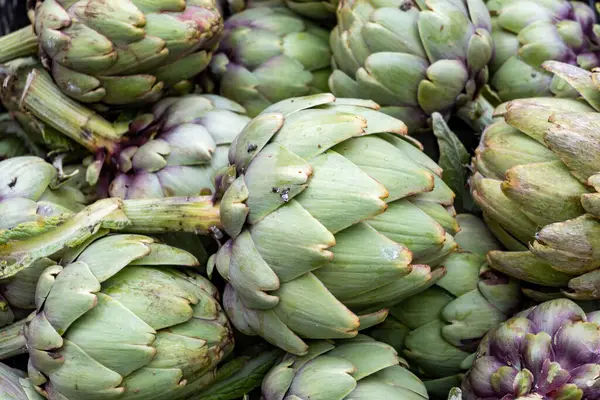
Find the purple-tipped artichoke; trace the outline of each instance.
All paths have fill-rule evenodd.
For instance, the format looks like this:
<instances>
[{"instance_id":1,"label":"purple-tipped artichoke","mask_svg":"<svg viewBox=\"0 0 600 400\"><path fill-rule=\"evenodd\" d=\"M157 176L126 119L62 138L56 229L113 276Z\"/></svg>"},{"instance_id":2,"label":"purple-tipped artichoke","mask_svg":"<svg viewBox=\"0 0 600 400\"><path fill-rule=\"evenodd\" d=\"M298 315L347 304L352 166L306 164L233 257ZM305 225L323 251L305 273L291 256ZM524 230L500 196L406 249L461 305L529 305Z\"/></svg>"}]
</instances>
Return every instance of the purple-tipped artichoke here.
<instances>
[{"instance_id":1,"label":"purple-tipped artichoke","mask_svg":"<svg viewBox=\"0 0 600 400\"><path fill-rule=\"evenodd\" d=\"M600 310L586 314L574 301L563 299L556 299L528 309L502 324L488 334L479 347L476 358L462 385L464 399L507 400L516 399L593 400L600 399Z\"/></svg>"}]
</instances>

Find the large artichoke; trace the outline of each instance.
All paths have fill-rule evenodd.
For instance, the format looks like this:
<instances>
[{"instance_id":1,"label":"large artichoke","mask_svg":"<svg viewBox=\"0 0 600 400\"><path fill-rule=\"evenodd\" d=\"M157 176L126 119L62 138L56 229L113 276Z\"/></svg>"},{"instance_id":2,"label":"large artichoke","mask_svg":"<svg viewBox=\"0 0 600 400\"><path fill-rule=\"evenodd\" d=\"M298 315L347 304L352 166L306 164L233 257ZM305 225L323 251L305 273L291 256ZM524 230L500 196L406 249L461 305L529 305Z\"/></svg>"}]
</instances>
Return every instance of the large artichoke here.
<instances>
[{"instance_id":1,"label":"large artichoke","mask_svg":"<svg viewBox=\"0 0 600 400\"><path fill-rule=\"evenodd\" d=\"M554 60L576 65L589 70L600 65L600 25L596 24L596 12L583 2L562 0L537 1L533 0L488 0L487 4L492 16L492 36L494 40L495 51L490 67L491 78L490 83L502 101L538 96L571 96L576 94L572 87L557 77L545 71L540 67L545 60Z\"/></svg>"},{"instance_id":2,"label":"large artichoke","mask_svg":"<svg viewBox=\"0 0 600 400\"><path fill-rule=\"evenodd\" d=\"M328 42L328 31L312 23L283 7L257 7L235 14L225 22L223 38L213 59L210 69L220 88L221 94L243 105L252 117L257 115L271 104L289 98L328 91L327 80L330 73L331 55Z\"/></svg>"},{"instance_id":3,"label":"large artichoke","mask_svg":"<svg viewBox=\"0 0 600 400\"><path fill-rule=\"evenodd\" d=\"M101 103L109 105L128 105L134 103L154 101L163 94L166 89L194 77L209 64L212 52L218 43L222 29L222 19L214 0L137 0L133 1L107 0L29 0L34 8L34 30L39 40L40 56L63 92L73 98L85 103Z\"/></svg>"},{"instance_id":4,"label":"large artichoke","mask_svg":"<svg viewBox=\"0 0 600 400\"><path fill-rule=\"evenodd\" d=\"M556 299L531 308L520 313L490 332L481 344L472 367L464 379L462 387L465 400L486 399L539 399L596 400L600 398L600 312L585 313L578 305L568 299Z\"/></svg>"},{"instance_id":5,"label":"large artichoke","mask_svg":"<svg viewBox=\"0 0 600 400\"><path fill-rule=\"evenodd\" d=\"M217 364L228 355L233 347L233 336L229 324L217 301L217 290L210 282L189 268L181 269L176 267L195 267L199 263L190 253L156 242L149 237L136 235L114 235L92 240L63 254L60 265L49 266L42 275L36 289L37 310L25 325L25 337L30 358L28 367L30 380L47 399L79 399L108 398L181 399L209 384L214 380Z\"/></svg>"},{"instance_id":6,"label":"large artichoke","mask_svg":"<svg viewBox=\"0 0 600 400\"><path fill-rule=\"evenodd\" d=\"M472 179L473 198L482 208L490 229L510 251L490 251L488 261L491 267L538 286L526 288L527 294L540 300L549 299L562 294L581 300L600 299L600 245L597 239L600 235L600 209L599 204L600 139L599 132L600 89L596 74L571 65L551 61L544 64L545 68L569 82L589 103L571 99L537 98L512 101L500 107L496 112L505 119L492 125L484 133L474 159L475 174Z\"/></svg>"},{"instance_id":7,"label":"large artichoke","mask_svg":"<svg viewBox=\"0 0 600 400\"><path fill-rule=\"evenodd\" d=\"M383 399L396 400L419 400L428 399L428 394L422 382L414 375L402 366L395 350L390 346L363 335L356 338L334 342L328 341L315 341L311 343L307 354L303 356L288 354L268 373L263 382L262 389L264 400L295 399L300 400L341 400L348 399L379 400Z\"/></svg>"},{"instance_id":8,"label":"large artichoke","mask_svg":"<svg viewBox=\"0 0 600 400\"><path fill-rule=\"evenodd\" d=\"M492 55L491 23L489 14L482 0L381 0L342 0L337 11L338 24L331 34L330 41L333 54L333 72L329 80L330 89L336 96L371 99L381 105L383 111L400 119L406 123L410 132L426 127L429 116L434 112L439 112L446 116L455 109L463 106L472 111L471 118L476 119L486 110L473 101L488 79L488 64Z\"/></svg>"},{"instance_id":9,"label":"large artichoke","mask_svg":"<svg viewBox=\"0 0 600 400\"><path fill-rule=\"evenodd\" d=\"M390 309L390 315L384 323L374 328L370 335L393 346L408 359L410 364L424 380L431 397L444 399L450 388L459 385L471 354L475 351L480 340L489 330L510 317L518 308L520 301L519 285L505 276L490 269L485 263L485 255L488 251L501 248L498 243L486 228L483 222L473 215L460 214L456 217L462 230L454 236L460 251L452 253L442 262L448 272L434 286L403 301Z\"/></svg>"},{"instance_id":10,"label":"large artichoke","mask_svg":"<svg viewBox=\"0 0 600 400\"><path fill-rule=\"evenodd\" d=\"M378 106L371 101L352 99L337 99L328 93L286 100L271 106L249 123L230 148L229 159L239 175L226 191L219 207L223 228L232 237L212 259L219 271L229 282L224 293L224 307L236 327L246 334L258 335L294 354L306 354L307 346L302 339L350 338L356 335L359 325L358 312L364 316L361 328L378 321L385 313L382 309L426 288L445 273L443 267L433 271L429 264L433 267L456 246L451 235L457 230L452 203L454 195L439 177L440 168L420 150L418 144L405 135L406 127L402 122L378 111Z\"/></svg>"}]
</instances>

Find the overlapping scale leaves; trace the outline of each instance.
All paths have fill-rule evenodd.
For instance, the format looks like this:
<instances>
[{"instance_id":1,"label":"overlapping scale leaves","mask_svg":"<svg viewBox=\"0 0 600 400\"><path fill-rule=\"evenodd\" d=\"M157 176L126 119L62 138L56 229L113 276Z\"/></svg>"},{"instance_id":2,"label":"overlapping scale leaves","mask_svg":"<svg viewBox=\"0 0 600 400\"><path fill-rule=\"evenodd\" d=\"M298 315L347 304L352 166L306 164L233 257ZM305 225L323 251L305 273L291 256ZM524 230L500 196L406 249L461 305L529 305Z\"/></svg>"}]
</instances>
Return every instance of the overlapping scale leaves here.
<instances>
[{"instance_id":1,"label":"overlapping scale leaves","mask_svg":"<svg viewBox=\"0 0 600 400\"><path fill-rule=\"evenodd\" d=\"M30 382L22 371L10 367L4 364L0 364L0 378L2 394L8 399L15 400L43 400L43 398L40 394L36 392Z\"/></svg>"},{"instance_id":2,"label":"overlapping scale leaves","mask_svg":"<svg viewBox=\"0 0 600 400\"><path fill-rule=\"evenodd\" d=\"M460 214L456 217L462 230L454 236L460 250L450 254L442 263L448 272L434 286L401 302L390 309L390 314L385 322L375 327L369 334L375 338L391 345L408 360L411 367L424 382L431 398L445 398L452 386L459 386L464 373L469 366L470 358L480 341L488 331L507 319L519 309L521 296L518 283L491 269L485 264L485 253L502 248L480 219L470 214Z\"/></svg>"},{"instance_id":3,"label":"overlapping scale leaves","mask_svg":"<svg viewBox=\"0 0 600 400\"><path fill-rule=\"evenodd\" d=\"M540 1L530 0L488 0L487 4L492 18L492 34L495 50L490 66L490 84L502 101L539 96L573 97L577 95L573 88L558 77L543 70L541 66L544 61L554 60L575 65L588 70L600 66L600 27L597 23L595 11L584 2L561 0Z\"/></svg>"},{"instance_id":4,"label":"overlapping scale leaves","mask_svg":"<svg viewBox=\"0 0 600 400\"><path fill-rule=\"evenodd\" d=\"M83 103L101 103L109 105L126 105L135 103L156 101L167 88L183 84L203 70L208 64L222 32L222 19L214 0L36 0L35 5L35 19L34 28L40 42L40 54L51 72L58 86L69 96Z\"/></svg>"},{"instance_id":5,"label":"overlapping scale leaves","mask_svg":"<svg viewBox=\"0 0 600 400\"><path fill-rule=\"evenodd\" d=\"M169 97L155 103L152 114L142 114L130 124L131 141L120 149L115 161L116 173L108 166L105 171L110 175L109 195L126 199L133 198L157 198L206 194L213 193L215 189L213 181L217 170L228 165L227 156L231 142L250 120L245 114L245 109L238 104L223 97L214 95L190 95L179 98ZM103 167L93 163L88 170L88 177L98 173Z\"/></svg>"},{"instance_id":6,"label":"overlapping scale leaves","mask_svg":"<svg viewBox=\"0 0 600 400\"><path fill-rule=\"evenodd\" d=\"M340 3L337 13L338 24L330 36L334 71L328 80L331 90L336 96L371 99L381 105L383 111L400 119L406 123L410 132L427 127L427 120L434 111L446 115L458 106L463 106L475 98L488 79L488 63L492 57L491 20L483 0L460 0L456 1L440 0L427 1L417 0L345 0Z\"/></svg>"},{"instance_id":7,"label":"overlapping scale leaves","mask_svg":"<svg viewBox=\"0 0 600 400\"><path fill-rule=\"evenodd\" d=\"M87 399L181 399L214 381L216 365L229 354L233 347L232 330L217 301L217 289L206 279L194 271L199 262L189 253L157 242L144 235L115 235L97 238L64 253L60 265L51 266L44 271L37 286L35 298L37 310L27 323L25 333L30 358L28 367L29 377L39 392L50 398Z\"/></svg>"},{"instance_id":8,"label":"overlapping scale leaves","mask_svg":"<svg viewBox=\"0 0 600 400\"><path fill-rule=\"evenodd\" d=\"M491 267L536 286L526 288L527 294L539 300L544 300L564 295L581 300L600 299L600 244L598 240L600 229L598 201L598 172L600 168L600 140L599 131L600 88L597 83L597 72L589 72L572 65L551 61L544 64L545 68L571 84L586 101L550 98L535 98L513 101L499 107L496 113L504 117L504 121L495 123L486 130L474 158L475 173L471 183L474 199L482 208L489 227L510 251L492 251L487 255Z\"/></svg>"},{"instance_id":9,"label":"overlapping scale leaves","mask_svg":"<svg viewBox=\"0 0 600 400\"><path fill-rule=\"evenodd\" d=\"M556 399L577 399L596 400L600 398L600 312L596 311L587 314L573 301L566 299L555 299L526 310L495 328L484 338L477 352L477 357L462 384L463 396L464 400L485 399L549 398Z\"/></svg>"},{"instance_id":10,"label":"overlapping scale leaves","mask_svg":"<svg viewBox=\"0 0 600 400\"><path fill-rule=\"evenodd\" d=\"M428 399L428 394L422 382L404 367L403 362L392 347L367 336L360 335L354 339L334 341L311 341L307 355L299 356L288 353L266 376L262 386L262 394L265 400L297 399L302 400L333 400L354 399L377 400L383 399L398 400L419 400Z\"/></svg>"},{"instance_id":11,"label":"overlapping scale leaves","mask_svg":"<svg viewBox=\"0 0 600 400\"><path fill-rule=\"evenodd\" d=\"M331 71L331 54L328 42L328 31L284 7L274 7L260 6L246 10L228 18L224 26L223 38L210 66L210 70L221 94L239 103L247 109L249 115L254 117L272 104L285 99L328 91L327 80Z\"/></svg>"},{"instance_id":12,"label":"overlapping scale leaves","mask_svg":"<svg viewBox=\"0 0 600 400\"><path fill-rule=\"evenodd\" d=\"M228 282L224 296L224 307L235 326L246 334L260 335L272 343L294 354L303 354L308 350L302 338L313 339L351 338L358 330L380 321L386 314L385 308L427 288L445 273L445 268L436 268L441 260L456 247L452 236L458 229L452 204L454 195L439 177L440 168L420 150L420 144L405 136L406 126L400 121L378 111L378 106L371 101L335 98L330 93L286 100L273 105L251 121L233 143L229 156L239 175L224 194L220 207L223 226L231 238L211 260Z\"/></svg>"}]
</instances>

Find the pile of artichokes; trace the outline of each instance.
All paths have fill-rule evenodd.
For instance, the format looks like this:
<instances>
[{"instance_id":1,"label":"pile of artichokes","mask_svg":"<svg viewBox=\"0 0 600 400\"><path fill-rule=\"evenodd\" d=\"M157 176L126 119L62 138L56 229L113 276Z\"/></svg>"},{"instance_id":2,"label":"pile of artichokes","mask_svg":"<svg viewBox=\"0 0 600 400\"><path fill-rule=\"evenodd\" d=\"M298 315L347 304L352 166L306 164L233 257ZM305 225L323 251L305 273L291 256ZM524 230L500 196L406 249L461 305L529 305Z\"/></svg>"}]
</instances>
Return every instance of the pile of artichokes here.
<instances>
[{"instance_id":1,"label":"pile of artichokes","mask_svg":"<svg viewBox=\"0 0 600 400\"><path fill-rule=\"evenodd\" d=\"M0 211L0 399L46 400L496 400L525 399L600 400L600 26L593 2L558 0L0 0Z\"/></svg>"}]
</instances>

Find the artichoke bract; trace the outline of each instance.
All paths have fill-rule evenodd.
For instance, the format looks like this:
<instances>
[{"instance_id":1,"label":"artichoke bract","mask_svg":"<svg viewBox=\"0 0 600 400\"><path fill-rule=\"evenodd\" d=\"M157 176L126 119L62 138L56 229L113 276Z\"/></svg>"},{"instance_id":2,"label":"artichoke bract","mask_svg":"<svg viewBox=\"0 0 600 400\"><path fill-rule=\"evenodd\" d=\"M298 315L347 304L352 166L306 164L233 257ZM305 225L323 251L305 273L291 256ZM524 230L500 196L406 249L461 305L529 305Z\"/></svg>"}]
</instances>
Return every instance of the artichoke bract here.
<instances>
[{"instance_id":1,"label":"artichoke bract","mask_svg":"<svg viewBox=\"0 0 600 400\"><path fill-rule=\"evenodd\" d=\"M39 40L40 57L51 73L57 84L65 94L83 103L102 103L108 105L126 105L155 101L169 88L194 77L207 66L220 37L223 22L214 0L136 0L132 1L110 0L35 0L34 30Z\"/></svg>"},{"instance_id":2,"label":"artichoke bract","mask_svg":"<svg viewBox=\"0 0 600 400\"><path fill-rule=\"evenodd\" d=\"M492 37L494 41L495 51L490 66L490 84L502 101L539 96L557 96L562 97L577 96L572 87L557 77L543 70L541 66L544 61L553 60L573 64L588 70L600 66L600 25L596 24L596 12L583 2L562 0L539 1L531 0L488 0L487 4L492 18Z\"/></svg>"},{"instance_id":3,"label":"artichoke bract","mask_svg":"<svg viewBox=\"0 0 600 400\"><path fill-rule=\"evenodd\" d=\"M328 31L295 14L284 7L256 7L231 16L225 23L223 37L211 63L210 69L222 95L240 103L253 118L270 105L288 98L329 91L327 81L330 71L331 55L328 42Z\"/></svg>"},{"instance_id":4,"label":"artichoke bract","mask_svg":"<svg viewBox=\"0 0 600 400\"><path fill-rule=\"evenodd\" d=\"M328 93L277 102L251 121L230 147L229 159L239 175L224 192L219 208L223 228L232 237L212 258L209 268L215 267L229 281L224 294L224 307L234 325L245 334L260 336L290 353L305 354L308 346L302 339L337 339L354 337L359 328L370 326L385 317L385 308L427 288L444 274L445 268L436 268L441 260L456 247L452 235L458 228L454 217L453 194L440 178L440 168L420 150L420 144L406 135L406 127L401 121L380 112L377 104L366 100L336 98Z\"/></svg>"},{"instance_id":5,"label":"artichoke bract","mask_svg":"<svg viewBox=\"0 0 600 400\"><path fill-rule=\"evenodd\" d=\"M311 341L308 353L303 356L288 354L267 374L262 385L262 395L265 400L295 399L302 400L334 400L353 399L376 400L386 399L395 400L419 400L428 399L428 394L422 382L412 373L400 365L402 361L392 347L367 336L361 335L353 339L336 341Z\"/></svg>"},{"instance_id":6,"label":"artichoke bract","mask_svg":"<svg viewBox=\"0 0 600 400\"><path fill-rule=\"evenodd\" d=\"M545 68L571 84L588 103L576 99L536 98L515 100L499 107L496 113L505 119L492 125L484 132L473 163L475 173L470 181L474 199L481 207L489 227L509 251L490 251L487 258L491 267L533 285L525 287L526 294L542 301L565 295L578 300L600 299L600 265L598 237L600 233L599 180L600 161L599 132L600 89L596 72L589 72L568 64L550 61L544 64Z\"/></svg>"},{"instance_id":7,"label":"artichoke bract","mask_svg":"<svg viewBox=\"0 0 600 400\"><path fill-rule=\"evenodd\" d=\"M43 400L42 396L36 392L31 383L23 372L0 363L0 392L5 399L18 400Z\"/></svg>"},{"instance_id":8,"label":"artichoke bract","mask_svg":"<svg viewBox=\"0 0 600 400\"><path fill-rule=\"evenodd\" d=\"M25 155L29 152L19 126L8 114L0 114L0 161L8 158Z\"/></svg>"},{"instance_id":9,"label":"artichoke bract","mask_svg":"<svg viewBox=\"0 0 600 400\"><path fill-rule=\"evenodd\" d=\"M574 399L596 400L600 398L600 382L598 378L600 367L600 312L596 311L587 314L573 301L566 299L556 299L541 304L524 311L499 326L488 334L479 347L476 358L462 385L463 396L464 400L487 399Z\"/></svg>"},{"instance_id":10,"label":"artichoke bract","mask_svg":"<svg viewBox=\"0 0 600 400\"><path fill-rule=\"evenodd\" d=\"M375 338L391 345L409 360L410 365L424 381L431 398L445 399L450 388L459 385L468 363L479 342L489 330L513 315L520 305L520 291L518 283L491 269L485 264L485 253L502 247L487 229L482 221L470 214L459 214L457 218L461 231L454 236L460 250L451 254L442 262L447 272L434 286L401 302L390 309L390 315L384 323L375 327L369 334Z\"/></svg>"},{"instance_id":11,"label":"artichoke bract","mask_svg":"<svg viewBox=\"0 0 600 400\"><path fill-rule=\"evenodd\" d=\"M333 56L333 72L329 79L330 89L336 96L371 99L382 106L382 111L398 118L407 124L410 132L425 128L430 115L436 111L447 117L455 109L463 106L477 110L474 100L488 79L488 64L492 55L491 23L488 11L482 0L462 0L458 1L440 0L429 1L417 0L345 0L340 3L337 13L338 24L331 33L330 40Z\"/></svg>"},{"instance_id":12,"label":"artichoke bract","mask_svg":"<svg viewBox=\"0 0 600 400\"><path fill-rule=\"evenodd\" d=\"M29 378L41 394L50 399L134 398L153 399L182 399L214 381L217 365L233 350L233 332L217 300L218 290L206 279L192 270L199 264L191 254L173 247L158 243L149 237L138 235L115 235L97 238L64 253L60 265L49 266L42 275L36 289L36 313L29 318L24 331L30 357L28 366Z\"/></svg>"}]
</instances>

